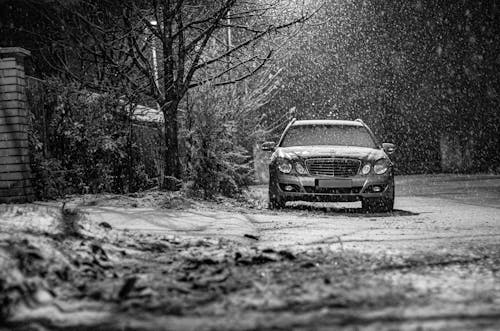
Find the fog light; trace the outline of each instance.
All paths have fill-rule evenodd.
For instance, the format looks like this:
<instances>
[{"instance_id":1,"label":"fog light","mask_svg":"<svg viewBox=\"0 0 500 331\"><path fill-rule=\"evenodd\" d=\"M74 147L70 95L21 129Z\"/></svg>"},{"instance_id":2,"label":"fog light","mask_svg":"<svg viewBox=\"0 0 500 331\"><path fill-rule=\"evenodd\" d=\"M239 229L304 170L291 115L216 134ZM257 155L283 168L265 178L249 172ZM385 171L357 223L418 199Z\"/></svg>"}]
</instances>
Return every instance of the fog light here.
<instances>
[{"instance_id":1,"label":"fog light","mask_svg":"<svg viewBox=\"0 0 500 331\"><path fill-rule=\"evenodd\" d=\"M373 186L372 188L373 192L381 192L381 190L382 190L380 186Z\"/></svg>"},{"instance_id":2,"label":"fog light","mask_svg":"<svg viewBox=\"0 0 500 331\"><path fill-rule=\"evenodd\" d=\"M286 191L293 191L294 189L294 187L290 185L286 185L285 188Z\"/></svg>"}]
</instances>

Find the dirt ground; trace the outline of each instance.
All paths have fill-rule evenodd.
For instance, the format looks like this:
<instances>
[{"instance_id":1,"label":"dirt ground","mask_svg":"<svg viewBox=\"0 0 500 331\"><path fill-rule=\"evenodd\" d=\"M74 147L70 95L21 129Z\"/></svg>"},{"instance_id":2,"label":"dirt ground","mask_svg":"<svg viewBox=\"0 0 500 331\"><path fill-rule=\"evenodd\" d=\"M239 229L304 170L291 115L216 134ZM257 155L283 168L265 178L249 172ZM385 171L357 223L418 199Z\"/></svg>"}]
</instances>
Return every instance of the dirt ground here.
<instances>
[{"instance_id":1,"label":"dirt ground","mask_svg":"<svg viewBox=\"0 0 500 331\"><path fill-rule=\"evenodd\" d=\"M365 214L356 205L318 204L296 204L278 212L265 210L265 187L254 187L241 200L223 199L209 203L187 199L179 195L154 192L128 196L96 196L74 197L63 206L61 202L44 204L0 206L0 329L5 330L305 330L500 330L500 244L499 179L493 176L479 177L452 176L422 177L399 177L396 212L387 214Z\"/></svg>"}]
</instances>

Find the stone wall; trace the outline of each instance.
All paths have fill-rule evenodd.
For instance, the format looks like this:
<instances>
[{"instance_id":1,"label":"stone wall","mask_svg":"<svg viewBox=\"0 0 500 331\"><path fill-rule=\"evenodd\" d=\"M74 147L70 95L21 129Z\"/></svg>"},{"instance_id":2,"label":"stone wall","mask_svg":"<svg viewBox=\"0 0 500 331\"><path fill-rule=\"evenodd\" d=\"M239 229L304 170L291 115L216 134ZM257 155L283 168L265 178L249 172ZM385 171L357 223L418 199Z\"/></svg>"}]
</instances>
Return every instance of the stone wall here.
<instances>
[{"instance_id":1,"label":"stone wall","mask_svg":"<svg viewBox=\"0 0 500 331\"><path fill-rule=\"evenodd\" d=\"M29 159L27 109L26 105L25 86L24 58L30 55L28 51L20 48L0 48L0 203L19 202L27 202L33 200L33 192L31 184L31 172Z\"/></svg>"}]
</instances>

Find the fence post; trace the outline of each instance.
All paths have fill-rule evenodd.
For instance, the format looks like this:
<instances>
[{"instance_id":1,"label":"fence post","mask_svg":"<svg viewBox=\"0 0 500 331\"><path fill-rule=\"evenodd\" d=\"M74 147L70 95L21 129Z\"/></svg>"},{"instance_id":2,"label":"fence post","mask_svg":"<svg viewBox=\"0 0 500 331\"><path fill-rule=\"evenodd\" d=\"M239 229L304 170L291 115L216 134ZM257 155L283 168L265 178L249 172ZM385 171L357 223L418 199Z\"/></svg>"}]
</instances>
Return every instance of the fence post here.
<instances>
[{"instance_id":1,"label":"fence post","mask_svg":"<svg viewBox=\"0 0 500 331\"><path fill-rule=\"evenodd\" d=\"M28 113L26 104L24 58L30 56L30 52L24 49L15 47L0 48L0 203L29 202L34 199L31 181L31 172L29 159L28 138Z\"/></svg>"}]
</instances>

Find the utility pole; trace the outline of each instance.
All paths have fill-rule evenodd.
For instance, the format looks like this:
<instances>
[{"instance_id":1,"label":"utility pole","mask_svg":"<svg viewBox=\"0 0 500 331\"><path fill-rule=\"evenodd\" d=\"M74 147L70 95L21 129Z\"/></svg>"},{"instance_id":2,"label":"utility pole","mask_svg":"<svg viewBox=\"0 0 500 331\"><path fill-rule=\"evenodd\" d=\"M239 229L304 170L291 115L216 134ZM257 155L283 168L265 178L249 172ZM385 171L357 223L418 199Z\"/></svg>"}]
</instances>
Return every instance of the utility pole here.
<instances>
[{"instance_id":1,"label":"utility pole","mask_svg":"<svg viewBox=\"0 0 500 331\"><path fill-rule=\"evenodd\" d=\"M158 68L157 60L157 56L155 42L155 38L153 38L152 43L152 52L153 66L155 82L156 86L159 87ZM151 25L156 27L157 23L157 21L150 21Z\"/></svg>"},{"instance_id":2,"label":"utility pole","mask_svg":"<svg viewBox=\"0 0 500 331\"><path fill-rule=\"evenodd\" d=\"M155 40L156 39L153 35L152 44L151 42L152 50L153 69L154 73L154 79L156 86L159 90L159 87L160 89L159 82L158 66L157 59L156 45ZM154 20L149 23L154 27L156 27L158 23L156 23L158 22ZM161 109L159 103L157 103L157 107L160 112Z\"/></svg>"},{"instance_id":3,"label":"utility pole","mask_svg":"<svg viewBox=\"0 0 500 331\"><path fill-rule=\"evenodd\" d=\"M227 28L226 33L227 31L227 49L228 53L231 49L232 45L232 37L231 26L230 11L228 11L227 16ZM229 80L231 80L231 73L229 70L231 67L231 55L228 55L227 63L228 73Z\"/></svg>"}]
</instances>

